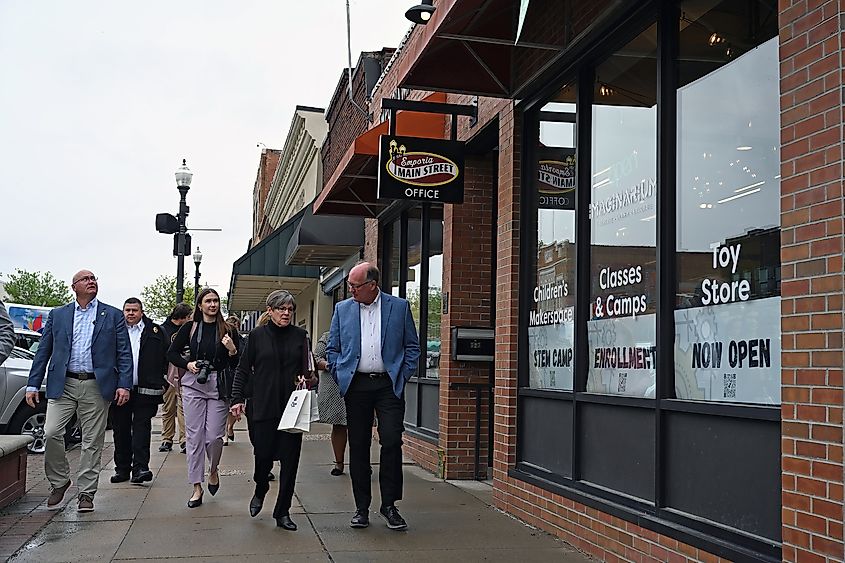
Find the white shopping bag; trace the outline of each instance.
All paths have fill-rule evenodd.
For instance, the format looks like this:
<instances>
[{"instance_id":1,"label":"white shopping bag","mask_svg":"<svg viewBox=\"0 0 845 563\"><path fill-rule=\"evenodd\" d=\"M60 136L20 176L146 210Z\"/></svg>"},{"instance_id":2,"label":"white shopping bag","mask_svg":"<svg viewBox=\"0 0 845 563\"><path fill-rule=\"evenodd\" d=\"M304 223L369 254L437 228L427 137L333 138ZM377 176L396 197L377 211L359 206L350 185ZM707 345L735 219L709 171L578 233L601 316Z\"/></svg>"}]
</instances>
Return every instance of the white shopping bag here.
<instances>
[{"instance_id":1,"label":"white shopping bag","mask_svg":"<svg viewBox=\"0 0 845 563\"><path fill-rule=\"evenodd\" d=\"M311 392L306 389L297 389L291 394L279 423L278 430L293 433L301 433L310 431L311 403Z\"/></svg>"},{"instance_id":2,"label":"white shopping bag","mask_svg":"<svg viewBox=\"0 0 845 563\"><path fill-rule=\"evenodd\" d=\"M316 390L309 391L310 399L310 422L318 422L320 419L318 399Z\"/></svg>"}]
</instances>

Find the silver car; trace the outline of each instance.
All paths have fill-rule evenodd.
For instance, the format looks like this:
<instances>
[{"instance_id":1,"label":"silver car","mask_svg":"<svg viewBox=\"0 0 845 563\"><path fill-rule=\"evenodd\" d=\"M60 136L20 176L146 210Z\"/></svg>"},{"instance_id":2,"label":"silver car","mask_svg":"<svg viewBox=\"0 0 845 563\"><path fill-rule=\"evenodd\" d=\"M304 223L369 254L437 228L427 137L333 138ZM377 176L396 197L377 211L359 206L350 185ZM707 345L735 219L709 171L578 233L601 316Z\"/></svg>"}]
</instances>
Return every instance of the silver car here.
<instances>
[{"instance_id":1,"label":"silver car","mask_svg":"<svg viewBox=\"0 0 845 563\"><path fill-rule=\"evenodd\" d=\"M34 357L34 353L26 349L15 347L7 360L0 367L0 428L4 434L26 434L32 436L35 440L28 446L31 453L43 453L45 444L44 439L44 426L46 415L46 400L42 399L33 410L25 401L25 395L26 385ZM46 390L46 386L42 385L42 395Z\"/></svg>"}]
</instances>

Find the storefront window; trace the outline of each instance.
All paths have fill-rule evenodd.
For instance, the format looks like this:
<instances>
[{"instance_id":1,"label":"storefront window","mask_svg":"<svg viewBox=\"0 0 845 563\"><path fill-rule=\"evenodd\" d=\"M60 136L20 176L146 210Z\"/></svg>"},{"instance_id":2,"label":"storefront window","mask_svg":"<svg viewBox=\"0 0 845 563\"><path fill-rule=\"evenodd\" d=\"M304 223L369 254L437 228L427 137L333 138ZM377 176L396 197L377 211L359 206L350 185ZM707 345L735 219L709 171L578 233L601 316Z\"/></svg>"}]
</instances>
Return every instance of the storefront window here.
<instances>
[{"instance_id":1,"label":"storefront window","mask_svg":"<svg viewBox=\"0 0 845 563\"><path fill-rule=\"evenodd\" d=\"M575 248L575 123L576 111L574 86L567 86L548 104L540 111L537 151L537 174L534 193L537 210L537 255L528 332L529 366L529 387L537 389L573 390L575 275L576 271Z\"/></svg>"},{"instance_id":2,"label":"storefront window","mask_svg":"<svg viewBox=\"0 0 845 563\"><path fill-rule=\"evenodd\" d=\"M779 82L777 24L747 18L749 26L740 30L730 23L742 7L726 0L706 13L685 9L698 2L682 3L680 58L681 87L678 92L677 207L677 257L678 281L675 320L675 395L681 399L767 404L780 404L780 259Z\"/></svg>"},{"instance_id":3,"label":"storefront window","mask_svg":"<svg viewBox=\"0 0 845 563\"><path fill-rule=\"evenodd\" d=\"M432 206L430 214L429 225L428 280L428 306L426 354L426 363L425 376L431 378L439 378L439 371L441 348L442 285L443 281L443 210L441 206Z\"/></svg>"},{"instance_id":4,"label":"storefront window","mask_svg":"<svg viewBox=\"0 0 845 563\"><path fill-rule=\"evenodd\" d=\"M588 323L589 355L587 391L593 392L651 398L655 397L656 227L656 135L657 35L656 25L652 25L622 49L601 63L595 70L594 101L592 112L592 155L590 216L591 262L590 319Z\"/></svg>"},{"instance_id":5,"label":"storefront window","mask_svg":"<svg viewBox=\"0 0 845 563\"><path fill-rule=\"evenodd\" d=\"M390 275L390 293L395 296L400 296L400 283L401 263L400 259L402 248L402 237L401 239L402 228L400 219L397 219L390 224L387 230L390 247L390 263L389 267Z\"/></svg>"},{"instance_id":6,"label":"storefront window","mask_svg":"<svg viewBox=\"0 0 845 563\"><path fill-rule=\"evenodd\" d=\"M407 279L405 283L405 297L409 302L418 334L420 333L420 286L422 279L421 263L422 255L422 207L416 207L408 211L407 227L408 231L407 258Z\"/></svg>"}]
</instances>

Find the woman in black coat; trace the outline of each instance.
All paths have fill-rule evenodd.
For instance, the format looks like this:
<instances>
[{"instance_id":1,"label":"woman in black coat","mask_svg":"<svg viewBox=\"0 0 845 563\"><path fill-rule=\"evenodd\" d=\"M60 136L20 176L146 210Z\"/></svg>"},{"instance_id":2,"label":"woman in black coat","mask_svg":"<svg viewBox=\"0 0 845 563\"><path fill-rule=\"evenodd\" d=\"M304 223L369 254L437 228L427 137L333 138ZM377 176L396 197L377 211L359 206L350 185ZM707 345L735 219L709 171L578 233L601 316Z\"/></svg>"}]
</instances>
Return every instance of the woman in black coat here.
<instances>
[{"instance_id":1,"label":"woman in black coat","mask_svg":"<svg viewBox=\"0 0 845 563\"><path fill-rule=\"evenodd\" d=\"M273 513L277 526L292 531L298 529L289 514L301 449L302 435L277 430L283 410L298 383L316 387L317 379L313 373L308 373L309 344L306 331L292 324L296 305L293 297L288 291L276 290L268 296L266 302L270 323L252 330L242 353L233 384L231 413L239 420L244 411L245 389L252 387L250 428L255 458L254 480L256 484L254 494L250 502L250 515L255 517L263 506L264 497L269 489L268 475L275 459L281 462L278 495Z\"/></svg>"}]
</instances>

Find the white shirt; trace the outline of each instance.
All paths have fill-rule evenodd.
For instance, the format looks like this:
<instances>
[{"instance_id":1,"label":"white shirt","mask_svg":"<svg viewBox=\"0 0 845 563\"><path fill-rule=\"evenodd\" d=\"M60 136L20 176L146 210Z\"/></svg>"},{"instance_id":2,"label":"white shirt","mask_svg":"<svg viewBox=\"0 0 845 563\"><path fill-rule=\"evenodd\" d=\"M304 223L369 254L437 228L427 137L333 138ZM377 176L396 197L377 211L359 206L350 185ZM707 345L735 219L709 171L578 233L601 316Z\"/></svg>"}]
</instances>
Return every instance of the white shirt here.
<instances>
[{"instance_id":1,"label":"white shirt","mask_svg":"<svg viewBox=\"0 0 845 563\"><path fill-rule=\"evenodd\" d=\"M97 318L98 301L95 297L84 309L79 305L78 301L74 302L74 316L72 332L72 343L67 370L75 372L84 372L89 373L94 371L91 351L94 331Z\"/></svg>"},{"instance_id":2,"label":"white shirt","mask_svg":"<svg viewBox=\"0 0 845 563\"><path fill-rule=\"evenodd\" d=\"M386 372L381 353L381 293L380 291L371 305L359 303L360 310L361 356L359 360L357 371L368 373Z\"/></svg>"},{"instance_id":3,"label":"white shirt","mask_svg":"<svg viewBox=\"0 0 845 563\"><path fill-rule=\"evenodd\" d=\"M129 335L133 359L133 386L137 386L139 382L138 375L138 367L141 338L144 327L143 318L135 325L127 327Z\"/></svg>"}]
</instances>

